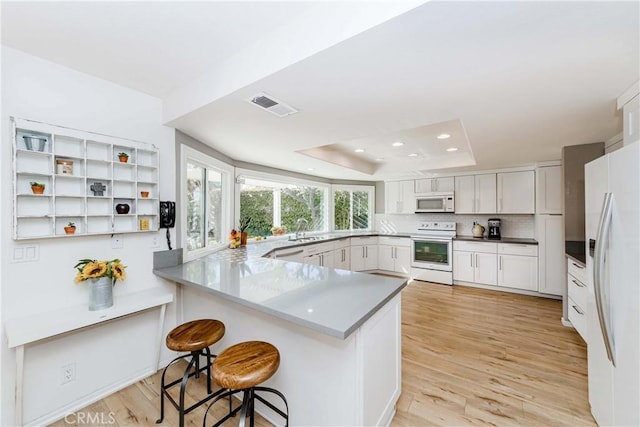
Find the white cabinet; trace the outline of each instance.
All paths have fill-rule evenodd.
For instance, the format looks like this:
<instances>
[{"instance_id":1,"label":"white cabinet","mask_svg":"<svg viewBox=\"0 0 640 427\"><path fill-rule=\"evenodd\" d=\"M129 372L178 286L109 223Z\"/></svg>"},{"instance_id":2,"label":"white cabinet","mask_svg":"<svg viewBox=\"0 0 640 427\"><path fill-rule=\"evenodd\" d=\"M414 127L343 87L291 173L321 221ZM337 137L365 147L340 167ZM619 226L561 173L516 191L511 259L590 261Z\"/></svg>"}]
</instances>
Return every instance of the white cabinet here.
<instances>
[{"instance_id":1,"label":"white cabinet","mask_svg":"<svg viewBox=\"0 0 640 427\"><path fill-rule=\"evenodd\" d=\"M453 279L457 281L470 282L489 285L497 285L497 244L488 242L453 241Z\"/></svg>"},{"instance_id":2,"label":"white cabinet","mask_svg":"<svg viewBox=\"0 0 640 427\"><path fill-rule=\"evenodd\" d=\"M623 110L623 142L625 146L640 140L640 95L637 95L624 105Z\"/></svg>"},{"instance_id":3,"label":"white cabinet","mask_svg":"<svg viewBox=\"0 0 640 427\"><path fill-rule=\"evenodd\" d=\"M589 291L586 284L586 268L572 259L568 259L567 264L568 314L569 320L581 336L586 343L587 341L587 303Z\"/></svg>"},{"instance_id":4,"label":"white cabinet","mask_svg":"<svg viewBox=\"0 0 640 427\"><path fill-rule=\"evenodd\" d=\"M531 214L535 213L535 177L534 171L522 171L518 172L497 173L497 213L506 214Z\"/></svg>"},{"instance_id":5,"label":"white cabinet","mask_svg":"<svg viewBox=\"0 0 640 427\"><path fill-rule=\"evenodd\" d=\"M399 181L385 182L386 213L391 214L413 214L415 210L414 180L407 180L403 181Z\"/></svg>"},{"instance_id":6,"label":"white cabinet","mask_svg":"<svg viewBox=\"0 0 640 427\"><path fill-rule=\"evenodd\" d=\"M539 278L538 291L542 293L554 295L563 295L565 287L565 252L563 226L563 215L536 215L536 232L539 245L539 263L538 270Z\"/></svg>"},{"instance_id":7,"label":"white cabinet","mask_svg":"<svg viewBox=\"0 0 640 427\"><path fill-rule=\"evenodd\" d=\"M538 246L534 245L506 244L498 244L498 286L537 291L538 289L538 258L537 254Z\"/></svg>"},{"instance_id":8,"label":"white cabinet","mask_svg":"<svg viewBox=\"0 0 640 427\"><path fill-rule=\"evenodd\" d=\"M410 246L410 239L401 237L392 237L382 236L378 238L378 269L409 275L411 267Z\"/></svg>"},{"instance_id":9,"label":"white cabinet","mask_svg":"<svg viewBox=\"0 0 640 427\"><path fill-rule=\"evenodd\" d=\"M455 177L455 213L460 214L478 213L489 214L496 213L496 173L462 176Z\"/></svg>"},{"instance_id":10,"label":"white cabinet","mask_svg":"<svg viewBox=\"0 0 640 427\"><path fill-rule=\"evenodd\" d=\"M547 167L541 167L536 170L536 214L562 214L562 194L564 190L562 179L562 175L561 166L551 166Z\"/></svg>"},{"instance_id":11,"label":"white cabinet","mask_svg":"<svg viewBox=\"0 0 640 427\"><path fill-rule=\"evenodd\" d=\"M334 267L334 242L325 242L306 246L303 248L304 254L302 261L303 263L327 267Z\"/></svg>"},{"instance_id":12,"label":"white cabinet","mask_svg":"<svg viewBox=\"0 0 640 427\"><path fill-rule=\"evenodd\" d=\"M345 238L335 242L335 246L333 260L334 268L349 270L351 266L350 259L350 238Z\"/></svg>"},{"instance_id":13,"label":"white cabinet","mask_svg":"<svg viewBox=\"0 0 640 427\"><path fill-rule=\"evenodd\" d=\"M17 118L13 120L14 239L27 239L66 236L65 228L71 221L76 226L73 235L108 234L158 230L159 222L158 149L151 145ZM44 192L38 195L32 188L33 181L44 185ZM119 153L126 153L126 158L119 160Z\"/></svg>"},{"instance_id":14,"label":"white cabinet","mask_svg":"<svg viewBox=\"0 0 640 427\"><path fill-rule=\"evenodd\" d=\"M453 192L455 191L454 177L443 177L441 178L429 178L425 179L415 180L415 193L430 193Z\"/></svg>"},{"instance_id":15,"label":"white cabinet","mask_svg":"<svg viewBox=\"0 0 640 427\"><path fill-rule=\"evenodd\" d=\"M356 271L360 271L373 270L378 268L378 242L377 237L369 237L353 237L351 240L350 256L351 266L351 270Z\"/></svg>"}]
</instances>

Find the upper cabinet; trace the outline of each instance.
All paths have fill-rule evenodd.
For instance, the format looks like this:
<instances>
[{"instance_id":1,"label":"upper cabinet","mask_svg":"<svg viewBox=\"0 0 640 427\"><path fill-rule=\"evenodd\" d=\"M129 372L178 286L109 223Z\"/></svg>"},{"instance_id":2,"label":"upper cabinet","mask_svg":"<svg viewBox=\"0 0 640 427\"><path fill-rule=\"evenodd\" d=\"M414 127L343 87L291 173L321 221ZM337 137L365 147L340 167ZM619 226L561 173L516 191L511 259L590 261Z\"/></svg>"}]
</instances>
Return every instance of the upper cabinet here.
<instances>
[{"instance_id":1,"label":"upper cabinet","mask_svg":"<svg viewBox=\"0 0 640 427\"><path fill-rule=\"evenodd\" d=\"M460 214L469 214L478 213L489 214L496 213L496 173L487 174L460 176L455 177L455 213Z\"/></svg>"},{"instance_id":2,"label":"upper cabinet","mask_svg":"<svg viewBox=\"0 0 640 427\"><path fill-rule=\"evenodd\" d=\"M415 207L414 180L406 180L404 181L397 181L385 182L386 213L391 214L411 214L415 212Z\"/></svg>"},{"instance_id":3,"label":"upper cabinet","mask_svg":"<svg viewBox=\"0 0 640 427\"><path fill-rule=\"evenodd\" d=\"M640 141L640 82L636 81L633 85L626 90L617 100L617 108L623 110L623 143L626 145Z\"/></svg>"},{"instance_id":4,"label":"upper cabinet","mask_svg":"<svg viewBox=\"0 0 640 427\"><path fill-rule=\"evenodd\" d=\"M53 237L69 235L72 231L64 229L73 223L73 235L106 234L158 230L159 200L158 176L159 154L157 148L149 144L100 135L21 119L13 119L14 239L27 239Z\"/></svg>"},{"instance_id":5,"label":"upper cabinet","mask_svg":"<svg viewBox=\"0 0 640 427\"><path fill-rule=\"evenodd\" d=\"M497 173L497 213L504 214L535 214L535 176L534 171L522 171L520 172Z\"/></svg>"},{"instance_id":6,"label":"upper cabinet","mask_svg":"<svg viewBox=\"0 0 640 427\"><path fill-rule=\"evenodd\" d=\"M442 178L431 178L425 179L415 180L415 193L439 193L448 192L446 193L454 192L455 184L454 177L444 177Z\"/></svg>"},{"instance_id":7,"label":"upper cabinet","mask_svg":"<svg viewBox=\"0 0 640 427\"><path fill-rule=\"evenodd\" d=\"M564 190L562 179L562 173L561 166L550 166L548 167L541 167L536 170L536 213L541 214L562 214L562 194Z\"/></svg>"}]
</instances>

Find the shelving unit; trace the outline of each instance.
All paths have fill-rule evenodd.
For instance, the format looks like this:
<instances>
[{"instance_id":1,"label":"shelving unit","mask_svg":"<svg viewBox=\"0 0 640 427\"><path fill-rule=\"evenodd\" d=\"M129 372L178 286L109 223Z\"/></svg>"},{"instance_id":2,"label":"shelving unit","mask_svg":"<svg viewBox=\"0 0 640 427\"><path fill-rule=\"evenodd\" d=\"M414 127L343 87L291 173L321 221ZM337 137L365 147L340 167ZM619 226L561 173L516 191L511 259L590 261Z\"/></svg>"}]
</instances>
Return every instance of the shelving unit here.
<instances>
[{"instance_id":1,"label":"shelving unit","mask_svg":"<svg viewBox=\"0 0 640 427\"><path fill-rule=\"evenodd\" d=\"M150 144L46 124L24 119L12 118L13 130L13 172L14 189L13 236L15 240L57 237L69 237L89 235L157 231L159 223L159 194L158 181L159 153L157 148ZM23 136L33 136L46 139L42 152L37 144L32 144L29 150ZM31 181L45 184L44 194L34 194L31 189ZM73 221L76 226L75 234L66 235L63 227ZM130 205L128 213L118 213L115 207L120 204ZM121 151L128 154L128 162L121 162L118 155Z\"/></svg>"}]
</instances>

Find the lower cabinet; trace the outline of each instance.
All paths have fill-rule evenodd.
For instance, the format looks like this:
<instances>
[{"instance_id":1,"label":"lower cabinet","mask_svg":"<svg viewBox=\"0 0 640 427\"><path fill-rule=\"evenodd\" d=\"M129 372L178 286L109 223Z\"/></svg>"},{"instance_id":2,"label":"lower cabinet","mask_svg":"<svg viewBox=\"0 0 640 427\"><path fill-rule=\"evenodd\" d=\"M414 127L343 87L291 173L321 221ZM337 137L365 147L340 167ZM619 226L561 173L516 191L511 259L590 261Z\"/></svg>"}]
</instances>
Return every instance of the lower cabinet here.
<instances>
[{"instance_id":1,"label":"lower cabinet","mask_svg":"<svg viewBox=\"0 0 640 427\"><path fill-rule=\"evenodd\" d=\"M482 242L454 241L453 248L453 280L458 281L536 291L538 290L538 266L537 245L508 244L502 243Z\"/></svg>"},{"instance_id":2,"label":"lower cabinet","mask_svg":"<svg viewBox=\"0 0 640 427\"><path fill-rule=\"evenodd\" d=\"M350 253L351 271L360 271L373 270L378 268L378 236L362 236L360 237L352 237L351 241Z\"/></svg>"},{"instance_id":3,"label":"lower cabinet","mask_svg":"<svg viewBox=\"0 0 640 427\"><path fill-rule=\"evenodd\" d=\"M587 286L586 273L586 269L584 265L578 263L571 259L567 259L567 266L568 310L568 316L569 320L586 343L587 341L587 303L589 295L589 291Z\"/></svg>"},{"instance_id":4,"label":"lower cabinet","mask_svg":"<svg viewBox=\"0 0 640 427\"><path fill-rule=\"evenodd\" d=\"M350 255L350 241L347 237L347 239L343 239L336 242L336 247L333 253L333 263L334 268L349 270L351 269Z\"/></svg>"},{"instance_id":5,"label":"lower cabinet","mask_svg":"<svg viewBox=\"0 0 640 427\"><path fill-rule=\"evenodd\" d=\"M308 255L303 258L303 263L308 264L317 265L325 267L334 267L334 251L327 251L329 252L317 253L319 254Z\"/></svg>"},{"instance_id":6,"label":"lower cabinet","mask_svg":"<svg viewBox=\"0 0 640 427\"><path fill-rule=\"evenodd\" d=\"M378 269L393 272L409 275L411 270L410 239L401 237L388 237L379 237L378 256Z\"/></svg>"},{"instance_id":7,"label":"lower cabinet","mask_svg":"<svg viewBox=\"0 0 640 427\"><path fill-rule=\"evenodd\" d=\"M497 247L496 243L480 242L454 241L453 248L453 279L457 281L469 282L490 285L497 285Z\"/></svg>"}]
</instances>

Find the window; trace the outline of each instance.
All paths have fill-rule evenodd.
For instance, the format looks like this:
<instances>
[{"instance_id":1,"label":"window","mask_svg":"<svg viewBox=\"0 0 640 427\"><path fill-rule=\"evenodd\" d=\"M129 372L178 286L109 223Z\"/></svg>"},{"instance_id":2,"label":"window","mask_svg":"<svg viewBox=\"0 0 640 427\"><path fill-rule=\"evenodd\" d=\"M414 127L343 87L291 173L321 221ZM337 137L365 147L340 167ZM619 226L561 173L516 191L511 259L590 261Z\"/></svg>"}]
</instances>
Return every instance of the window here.
<instances>
[{"instance_id":1,"label":"window","mask_svg":"<svg viewBox=\"0 0 640 427\"><path fill-rule=\"evenodd\" d=\"M374 187L359 186L347 187L335 186L333 191L334 221L334 230L338 231L347 230L367 230L372 228L374 200L373 196L374 192Z\"/></svg>"},{"instance_id":2,"label":"window","mask_svg":"<svg viewBox=\"0 0 640 427\"><path fill-rule=\"evenodd\" d=\"M227 236L231 228L230 220L232 189L232 168L228 165L191 148L182 145L182 189L181 212L185 221L183 236L183 246L186 251L185 258L192 258L204 252L227 244Z\"/></svg>"},{"instance_id":3,"label":"window","mask_svg":"<svg viewBox=\"0 0 640 427\"><path fill-rule=\"evenodd\" d=\"M271 235L272 227L277 226L285 227L287 232L295 232L298 219L302 218L306 220L308 224L306 231L328 231L327 213L328 209L328 187L317 183L294 181L286 182L286 177L264 176L266 177L244 177L240 189L240 218L249 217L251 221L247 230L250 236L262 236Z\"/></svg>"}]
</instances>

